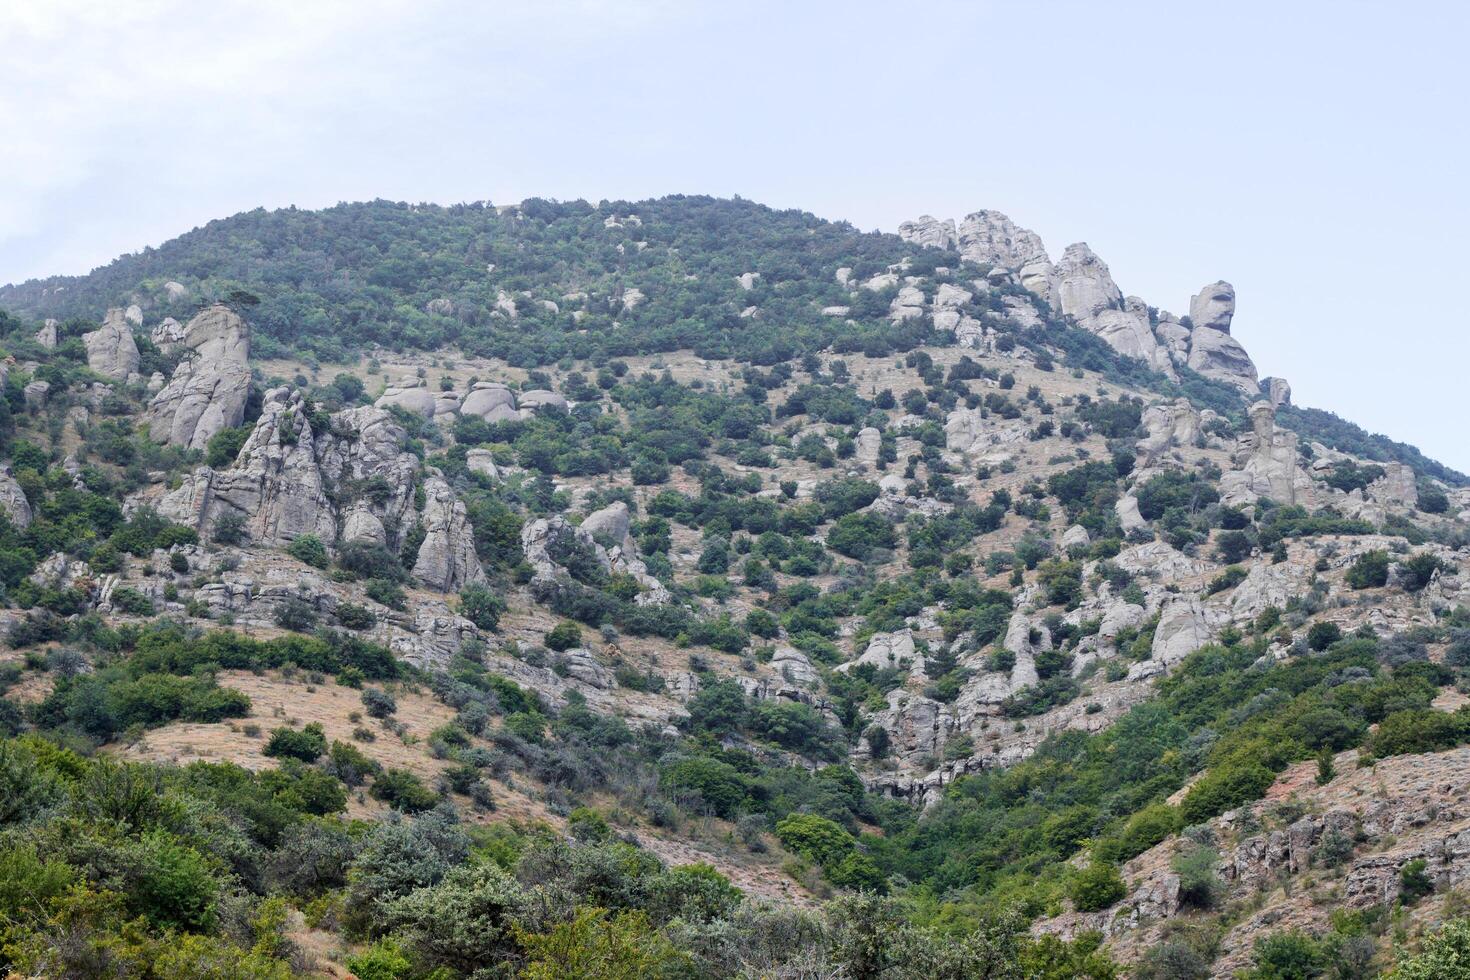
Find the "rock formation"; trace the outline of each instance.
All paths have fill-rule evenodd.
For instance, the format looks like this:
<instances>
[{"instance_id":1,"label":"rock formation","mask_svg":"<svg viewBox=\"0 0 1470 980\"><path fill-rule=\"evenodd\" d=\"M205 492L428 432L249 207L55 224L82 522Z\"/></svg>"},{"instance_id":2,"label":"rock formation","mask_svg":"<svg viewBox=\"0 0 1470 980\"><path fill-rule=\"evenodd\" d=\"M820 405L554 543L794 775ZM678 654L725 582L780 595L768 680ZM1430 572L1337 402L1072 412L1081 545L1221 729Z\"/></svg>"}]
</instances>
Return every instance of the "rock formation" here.
<instances>
[{"instance_id":1,"label":"rock formation","mask_svg":"<svg viewBox=\"0 0 1470 980\"><path fill-rule=\"evenodd\" d=\"M425 482L426 503L422 516L426 533L413 568L413 575L427 586L445 592L457 591L467 585L484 582L485 576L475 549L473 529L469 523L466 508L440 476L432 474Z\"/></svg>"},{"instance_id":2,"label":"rock formation","mask_svg":"<svg viewBox=\"0 0 1470 980\"><path fill-rule=\"evenodd\" d=\"M96 330L83 334L82 339L87 351L88 365L92 371L117 381L123 381L137 373L141 357L129 322L122 310L115 308L108 311L101 326Z\"/></svg>"},{"instance_id":3,"label":"rock formation","mask_svg":"<svg viewBox=\"0 0 1470 980\"><path fill-rule=\"evenodd\" d=\"M420 471L418 458L402 449L407 433L388 412L374 407L360 407L336 412L324 431L315 431L303 396L289 387L267 392L261 416L230 470L197 469L157 504L161 515L207 532L228 512L241 515L251 543L279 547L302 535L313 534L325 542L362 542L398 549L411 525L421 520L426 532L412 571L426 586L451 592L483 578L465 508L439 474L431 469L424 482L424 513L414 513L414 497Z\"/></svg>"},{"instance_id":4,"label":"rock formation","mask_svg":"<svg viewBox=\"0 0 1470 980\"><path fill-rule=\"evenodd\" d=\"M1237 469L1225 473L1220 480L1222 502L1232 505L1250 505L1263 496L1281 504L1309 503L1312 492L1311 480L1299 464L1298 440L1295 433L1275 427L1274 410L1269 402L1262 400L1252 404L1249 411L1253 430L1241 438L1236 455Z\"/></svg>"},{"instance_id":5,"label":"rock formation","mask_svg":"<svg viewBox=\"0 0 1470 980\"><path fill-rule=\"evenodd\" d=\"M1248 395L1254 395L1260 391L1256 368L1245 350L1229 333L1235 310L1235 294L1233 286L1221 280L1203 288L1191 301L1192 328L1187 366L1206 377L1232 384Z\"/></svg>"},{"instance_id":6,"label":"rock formation","mask_svg":"<svg viewBox=\"0 0 1470 980\"><path fill-rule=\"evenodd\" d=\"M23 490L11 474L8 466L0 472L0 507L15 528L22 529L28 527L33 517L31 506Z\"/></svg>"},{"instance_id":7,"label":"rock formation","mask_svg":"<svg viewBox=\"0 0 1470 980\"><path fill-rule=\"evenodd\" d=\"M226 306L215 305L195 315L183 329L179 344L188 351L168 383L151 401L146 414L152 439L194 449L206 449L209 439L221 430L241 425L249 392L249 330L244 320Z\"/></svg>"}]
</instances>

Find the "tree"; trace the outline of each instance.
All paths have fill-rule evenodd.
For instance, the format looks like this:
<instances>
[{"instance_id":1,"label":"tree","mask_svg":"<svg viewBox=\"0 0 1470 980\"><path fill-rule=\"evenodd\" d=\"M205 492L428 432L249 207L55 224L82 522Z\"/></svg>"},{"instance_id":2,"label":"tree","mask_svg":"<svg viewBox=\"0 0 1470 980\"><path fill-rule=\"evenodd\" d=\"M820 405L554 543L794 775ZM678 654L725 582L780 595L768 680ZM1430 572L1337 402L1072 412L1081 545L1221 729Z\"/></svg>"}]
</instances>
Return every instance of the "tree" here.
<instances>
[{"instance_id":1,"label":"tree","mask_svg":"<svg viewBox=\"0 0 1470 980\"><path fill-rule=\"evenodd\" d=\"M500 618L506 608L504 600L482 585L472 584L465 587L460 594L460 613L481 629L493 631L498 628Z\"/></svg>"},{"instance_id":2,"label":"tree","mask_svg":"<svg viewBox=\"0 0 1470 980\"><path fill-rule=\"evenodd\" d=\"M1392 975L1397 980L1470 980L1470 918L1460 918L1448 922L1438 931L1425 938L1420 952L1401 960Z\"/></svg>"},{"instance_id":3,"label":"tree","mask_svg":"<svg viewBox=\"0 0 1470 980\"><path fill-rule=\"evenodd\" d=\"M525 901L517 880L490 861L453 868L437 885L412 892L388 904L383 919L419 962L430 968L447 968L459 975L471 975L486 964L506 961L517 953L513 924Z\"/></svg>"},{"instance_id":4,"label":"tree","mask_svg":"<svg viewBox=\"0 0 1470 980\"><path fill-rule=\"evenodd\" d=\"M1336 774L1332 752L1330 748L1323 748L1317 757L1317 768L1316 783L1321 786L1327 785L1335 778Z\"/></svg>"},{"instance_id":5,"label":"tree","mask_svg":"<svg viewBox=\"0 0 1470 980\"><path fill-rule=\"evenodd\" d=\"M559 923L545 933L533 934L516 927L515 934L529 961L520 975L524 980L637 980L660 975L687 958L649 923L646 913L639 910L610 914L607 909L583 906L578 908L571 921Z\"/></svg>"},{"instance_id":6,"label":"tree","mask_svg":"<svg viewBox=\"0 0 1470 980\"><path fill-rule=\"evenodd\" d=\"M1307 638L1308 646L1314 651L1323 651L1342 638L1342 630L1336 623L1320 620L1313 623L1308 631Z\"/></svg>"},{"instance_id":7,"label":"tree","mask_svg":"<svg viewBox=\"0 0 1470 980\"><path fill-rule=\"evenodd\" d=\"M396 712L397 708L396 700L385 691L379 688L367 688L362 691L361 699L364 706L372 717L379 718L387 718Z\"/></svg>"}]
</instances>

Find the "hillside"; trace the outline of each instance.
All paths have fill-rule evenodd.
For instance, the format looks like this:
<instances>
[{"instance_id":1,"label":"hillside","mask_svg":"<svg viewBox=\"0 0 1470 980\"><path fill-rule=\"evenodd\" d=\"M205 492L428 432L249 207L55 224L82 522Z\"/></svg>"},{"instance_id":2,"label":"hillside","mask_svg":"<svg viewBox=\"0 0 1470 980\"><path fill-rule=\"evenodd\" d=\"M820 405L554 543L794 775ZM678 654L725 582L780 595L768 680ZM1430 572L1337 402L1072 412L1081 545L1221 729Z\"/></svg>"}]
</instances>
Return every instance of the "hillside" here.
<instances>
[{"instance_id":1,"label":"hillside","mask_svg":"<svg viewBox=\"0 0 1470 980\"><path fill-rule=\"evenodd\" d=\"M892 236L738 201L682 197L632 203L438 207L377 203L235 215L92 273L0 289L1 458L0 881L0 963L20 976L1037 977L1380 976L1425 976L1467 930L1464 768L1470 728L1470 492L1464 475L1326 412L1293 406L1287 382L1261 375L1238 338L1233 286L1209 283L1180 316L1122 292L1102 259L1078 243L1054 259L1037 236L995 212L907 222Z\"/></svg>"}]
</instances>

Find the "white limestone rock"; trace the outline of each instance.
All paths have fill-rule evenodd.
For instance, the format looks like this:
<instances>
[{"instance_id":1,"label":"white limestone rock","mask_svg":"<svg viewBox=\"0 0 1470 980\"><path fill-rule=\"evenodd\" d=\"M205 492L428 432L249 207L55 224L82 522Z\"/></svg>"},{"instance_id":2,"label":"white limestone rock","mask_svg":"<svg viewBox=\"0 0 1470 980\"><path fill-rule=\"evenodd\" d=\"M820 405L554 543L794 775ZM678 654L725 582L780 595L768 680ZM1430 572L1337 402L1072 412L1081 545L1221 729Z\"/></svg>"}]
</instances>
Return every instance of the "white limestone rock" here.
<instances>
[{"instance_id":1,"label":"white limestone rock","mask_svg":"<svg viewBox=\"0 0 1470 980\"><path fill-rule=\"evenodd\" d=\"M115 308L108 311L101 326L96 330L83 334L82 339L87 351L88 365L92 371L118 381L124 381L131 375L136 373L140 362L140 356L127 315L121 310Z\"/></svg>"},{"instance_id":2,"label":"white limestone rock","mask_svg":"<svg viewBox=\"0 0 1470 980\"><path fill-rule=\"evenodd\" d=\"M1212 640L1213 636L1200 602L1192 597L1180 597L1171 600L1163 606L1155 635L1150 658L1166 666L1171 666Z\"/></svg>"},{"instance_id":3,"label":"white limestone rock","mask_svg":"<svg viewBox=\"0 0 1470 980\"><path fill-rule=\"evenodd\" d=\"M931 247L948 250L954 248L957 241L956 227L954 220L941 220L928 215L924 215L917 219L900 223L897 234L905 241L923 247Z\"/></svg>"},{"instance_id":4,"label":"white limestone rock","mask_svg":"<svg viewBox=\"0 0 1470 980\"><path fill-rule=\"evenodd\" d=\"M242 424L250 387L249 356L249 329L244 320L226 306L215 305L195 315L184 329L180 343L188 352L175 370L168 384L151 399L147 412L150 435L156 441L203 450L216 432Z\"/></svg>"},{"instance_id":5,"label":"white limestone rock","mask_svg":"<svg viewBox=\"0 0 1470 980\"><path fill-rule=\"evenodd\" d=\"M1261 379L1260 385L1262 392L1271 403L1273 407L1278 409L1291 403L1291 386L1285 379L1273 376Z\"/></svg>"},{"instance_id":6,"label":"white limestone rock","mask_svg":"<svg viewBox=\"0 0 1470 980\"><path fill-rule=\"evenodd\" d=\"M0 507L16 529L27 528L31 522L33 515L29 502L22 489L10 472L8 464L0 473Z\"/></svg>"},{"instance_id":7,"label":"white limestone rock","mask_svg":"<svg viewBox=\"0 0 1470 980\"><path fill-rule=\"evenodd\" d=\"M466 455L466 465L471 472L483 475L493 480L500 478L499 470L495 462L493 452L486 449L469 449Z\"/></svg>"},{"instance_id":8,"label":"white limestone rock","mask_svg":"<svg viewBox=\"0 0 1470 980\"><path fill-rule=\"evenodd\" d=\"M1137 498L1129 493L1121 497L1114 505L1116 515L1125 534L1138 530L1146 529L1149 525L1140 512Z\"/></svg>"},{"instance_id":9,"label":"white limestone rock","mask_svg":"<svg viewBox=\"0 0 1470 980\"><path fill-rule=\"evenodd\" d=\"M405 378L390 384L385 391L374 403L377 408L384 409L395 407L429 418L433 417L438 405L438 399L434 392L429 390L424 380L419 378Z\"/></svg>"},{"instance_id":10,"label":"white limestone rock","mask_svg":"<svg viewBox=\"0 0 1470 980\"><path fill-rule=\"evenodd\" d=\"M473 528L468 519L466 507L438 474L429 476L424 485L426 500L422 520L427 533L419 550L412 575L427 586L442 592L456 592L468 585L484 583L485 575L475 549Z\"/></svg>"}]
</instances>

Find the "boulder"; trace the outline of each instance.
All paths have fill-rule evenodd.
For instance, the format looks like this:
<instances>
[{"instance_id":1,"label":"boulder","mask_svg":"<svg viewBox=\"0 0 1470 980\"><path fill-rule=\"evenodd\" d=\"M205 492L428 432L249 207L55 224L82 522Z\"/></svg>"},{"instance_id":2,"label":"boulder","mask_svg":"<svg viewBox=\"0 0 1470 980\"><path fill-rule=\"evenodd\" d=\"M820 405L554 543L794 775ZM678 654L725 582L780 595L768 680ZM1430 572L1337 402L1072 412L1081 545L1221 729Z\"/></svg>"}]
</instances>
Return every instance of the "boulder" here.
<instances>
[{"instance_id":1,"label":"boulder","mask_svg":"<svg viewBox=\"0 0 1470 980\"><path fill-rule=\"evenodd\" d=\"M153 328L150 334L150 339L159 350L165 353L170 353L184 341L185 335L185 327L172 317L166 317Z\"/></svg>"},{"instance_id":2,"label":"boulder","mask_svg":"<svg viewBox=\"0 0 1470 980\"><path fill-rule=\"evenodd\" d=\"M407 378L389 385L382 396L375 401L375 407L382 409L397 407L416 414L432 418L438 408L438 397L428 389L424 380L417 378Z\"/></svg>"},{"instance_id":3,"label":"boulder","mask_svg":"<svg viewBox=\"0 0 1470 980\"><path fill-rule=\"evenodd\" d=\"M209 439L221 430L242 424L249 389L249 330L244 320L226 306L215 305L195 315L184 329L180 344L188 351L166 386L151 399L147 412L150 435L154 440L194 449L206 449Z\"/></svg>"},{"instance_id":4,"label":"boulder","mask_svg":"<svg viewBox=\"0 0 1470 980\"><path fill-rule=\"evenodd\" d=\"M1087 547L1091 542L1090 533L1080 525L1072 525L1062 534L1061 543L1063 549L1069 550L1075 547Z\"/></svg>"},{"instance_id":5,"label":"boulder","mask_svg":"<svg viewBox=\"0 0 1470 980\"><path fill-rule=\"evenodd\" d=\"M1139 510L1138 499L1134 496L1129 494L1121 497L1115 504L1115 511L1123 531L1127 534L1133 531L1145 529L1150 525L1142 516Z\"/></svg>"},{"instance_id":6,"label":"boulder","mask_svg":"<svg viewBox=\"0 0 1470 980\"><path fill-rule=\"evenodd\" d=\"M469 449L466 455L466 465L471 472L480 474L492 479L499 479L500 474L491 451L484 449Z\"/></svg>"},{"instance_id":7,"label":"boulder","mask_svg":"<svg viewBox=\"0 0 1470 980\"><path fill-rule=\"evenodd\" d=\"M855 458L861 462L873 465L877 463L881 448L881 432L875 427L865 427L859 431L855 440Z\"/></svg>"},{"instance_id":8,"label":"boulder","mask_svg":"<svg viewBox=\"0 0 1470 980\"><path fill-rule=\"evenodd\" d=\"M518 400L519 409L523 415L530 415L537 409L543 407L550 407L564 411L568 409L568 401L564 396L548 390L535 389L528 391L522 392Z\"/></svg>"},{"instance_id":9,"label":"boulder","mask_svg":"<svg viewBox=\"0 0 1470 980\"><path fill-rule=\"evenodd\" d=\"M460 414L477 416L492 421L499 421L514 417L515 397L506 385L494 382L478 382L465 397L459 408Z\"/></svg>"},{"instance_id":10,"label":"boulder","mask_svg":"<svg viewBox=\"0 0 1470 980\"><path fill-rule=\"evenodd\" d=\"M58 329L58 322L54 319L47 319L40 330L34 336L38 344L47 349L54 349L59 342Z\"/></svg>"},{"instance_id":11,"label":"boulder","mask_svg":"<svg viewBox=\"0 0 1470 980\"><path fill-rule=\"evenodd\" d=\"M790 646L780 646L773 652L770 666L786 680L796 685L808 687L816 685L820 681L820 676L806 655Z\"/></svg>"},{"instance_id":12,"label":"boulder","mask_svg":"<svg viewBox=\"0 0 1470 980\"><path fill-rule=\"evenodd\" d=\"M23 389L24 402L28 412L37 412L46 406L51 388L50 383L43 380L35 380L26 384Z\"/></svg>"},{"instance_id":13,"label":"boulder","mask_svg":"<svg viewBox=\"0 0 1470 980\"><path fill-rule=\"evenodd\" d=\"M137 372L140 361L140 356L129 321L122 310L114 308L108 311L101 326L96 330L83 334L82 339L87 351L88 365L92 371L118 381L126 380L129 376Z\"/></svg>"},{"instance_id":14,"label":"boulder","mask_svg":"<svg viewBox=\"0 0 1470 980\"><path fill-rule=\"evenodd\" d=\"M614 546L623 548L625 552L632 552L634 544L630 535L631 515L626 503L620 500L588 515L581 524L581 528L599 542L608 542L608 547Z\"/></svg>"}]
</instances>

